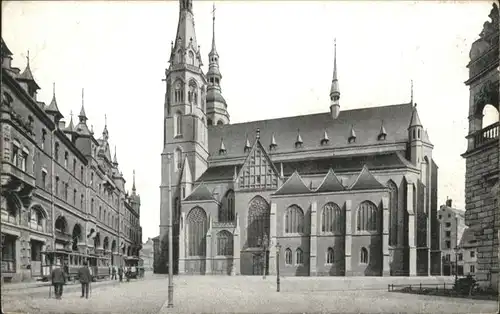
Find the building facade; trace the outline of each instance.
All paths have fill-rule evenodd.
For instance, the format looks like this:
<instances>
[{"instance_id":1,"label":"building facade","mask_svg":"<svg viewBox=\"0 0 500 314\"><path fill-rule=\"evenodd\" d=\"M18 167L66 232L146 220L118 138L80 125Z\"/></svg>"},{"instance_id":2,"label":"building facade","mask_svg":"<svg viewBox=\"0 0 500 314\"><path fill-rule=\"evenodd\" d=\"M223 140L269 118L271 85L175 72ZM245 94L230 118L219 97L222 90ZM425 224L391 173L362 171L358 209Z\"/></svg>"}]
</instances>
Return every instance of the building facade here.
<instances>
[{"instance_id":1,"label":"building facade","mask_svg":"<svg viewBox=\"0 0 500 314\"><path fill-rule=\"evenodd\" d=\"M499 171L500 167L499 154L500 149L499 136L499 121L487 126L483 122L485 107L495 108L498 118L499 102L499 18L498 3L494 3L489 16L491 20L485 22L478 39L472 45L470 52L470 61L467 66L469 70L469 78L465 83L470 90L468 118L469 122L469 129L467 137L467 151L462 155L466 161L466 175L465 182L466 196L465 200L466 208L465 223L474 231L477 242L477 261L476 278L482 286L490 286L498 290L499 254L499 233L500 221L498 212L499 184Z\"/></svg>"},{"instance_id":2,"label":"building facade","mask_svg":"<svg viewBox=\"0 0 500 314\"><path fill-rule=\"evenodd\" d=\"M23 72L12 66L12 53L1 39L2 66L1 139L1 210L2 278L6 281L19 281L35 279L41 276L41 252L55 250L75 251L84 254L94 254L108 256L114 265L122 263L122 256L138 255L141 246L140 207L140 197L135 190L135 173L131 196L125 190L125 179L119 169L115 151L112 159L109 141L109 135L106 125L100 138L95 137L92 129L88 128L83 99L83 89L81 111L75 123L72 116L68 125L62 120L63 116L58 108L55 91L49 105L37 99L37 92L40 88L34 78L28 62Z\"/></svg>"},{"instance_id":3,"label":"building facade","mask_svg":"<svg viewBox=\"0 0 500 314\"><path fill-rule=\"evenodd\" d=\"M163 141L159 251L158 267L165 269L169 227L169 211L173 212L174 272L195 274L260 275L264 272L275 273L279 264L281 274L292 276L348 276L427 275L440 273L439 229L437 217L437 166L432 157L433 146L421 122L414 101L405 104L348 110L340 110L340 94L336 55L333 61L333 78L331 83L329 112L303 116L230 124L229 107L222 94L221 83L222 77L214 33L207 72L202 71L202 56L196 40L192 0L180 0L180 12L176 38L172 45L170 64L165 77L164 137ZM277 261L276 250L281 253Z\"/></svg>"},{"instance_id":4,"label":"building facade","mask_svg":"<svg viewBox=\"0 0 500 314\"><path fill-rule=\"evenodd\" d=\"M152 271L154 267L154 246L153 241L151 238L147 238L149 239L144 243L143 242L142 248L140 251L140 257L143 261L143 265L146 271Z\"/></svg>"},{"instance_id":5,"label":"building facade","mask_svg":"<svg viewBox=\"0 0 500 314\"><path fill-rule=\"evenodd\" d=\"M452 207L452 200L448 199L445 205L441 206L438 212L438 218L440 225L440 243L442 258L442 275L448 276L455 274L456 269L460 273L459 269L457 269L456 256L454 255L458 254L458 261L462 260L459 245L466 227L465 222L465 212Z\"/></svg>"},{"instance_id":6,"label":"building facade","mask_svg":"<svg viewBox=\"0 0 500 314\"><path fill-rule=\"evenodd\" d=\"M471 228L466 228L463 234L459 244L460 253L462 257L458 263L458 267L463 269L462 274L466 276L468 275L475 276L477 267L477 240L475 239L474 232Z\"/></svg>"}]
</instances>

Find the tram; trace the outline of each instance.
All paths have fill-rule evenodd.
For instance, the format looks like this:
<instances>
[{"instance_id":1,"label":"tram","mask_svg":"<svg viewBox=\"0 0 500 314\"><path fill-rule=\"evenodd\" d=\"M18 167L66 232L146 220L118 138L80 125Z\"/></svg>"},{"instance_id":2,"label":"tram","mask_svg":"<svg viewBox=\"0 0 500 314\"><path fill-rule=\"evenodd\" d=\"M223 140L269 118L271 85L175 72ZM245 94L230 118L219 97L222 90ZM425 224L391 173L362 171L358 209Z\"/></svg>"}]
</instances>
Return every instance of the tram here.
<instances>
[{"instance_id":1,"label":"tram","mask_svg":"<svg viewBox=\"0 0 500 314\"><path fill-rule=\"evenodd\" d=\"M143 261L141 258L133 256L126 256L124 258L125 274L129 273L128 274L128 278L131 279L136 279L140 277L143 277L144 273Z\"/></svg>"},{"instance_id":2,"label":"tram","mask_svg":"<svg viewBox=\"0 0 500 314\"><path fill-rule=\"evenodd\" d=\"M78 269L83 266L83 262L87 260L93 280L100 279L106 279L110 277L110 258L105 256L100 256L92 254L82 254L82 253L65 250L56 250L50 251L41 252L42 256L41 271L43 281L49 281L53 269L59 265L64 265L64 270L68 276L68 280L76 280L78 275Z\"/></svg>"}]
</instances>

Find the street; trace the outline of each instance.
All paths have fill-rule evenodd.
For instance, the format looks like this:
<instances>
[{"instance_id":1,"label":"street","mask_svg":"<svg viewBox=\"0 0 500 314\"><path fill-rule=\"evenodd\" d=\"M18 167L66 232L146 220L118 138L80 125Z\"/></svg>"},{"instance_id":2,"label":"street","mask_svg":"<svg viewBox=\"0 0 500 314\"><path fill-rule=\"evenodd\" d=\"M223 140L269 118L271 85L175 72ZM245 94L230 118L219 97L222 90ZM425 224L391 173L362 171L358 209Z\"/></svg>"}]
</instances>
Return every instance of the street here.
<instances>
[{"instance_id":1,"label":"street","mask_svg":"<svg viewBox=\"0 0 500 314\"><path fill-rule=\"evenodd\" d=\"M409 278L399 277L353 277L349 278L337 277L286 277L281 279L281 292L276 292L276 277L268 276L265 280L256 276L249 277L239 276L232 277L216 276L175 276L174 309L166 309L168 283L166 275L147 274L145 279L135 280L117 285L107 285L94 288L90 300L80 299L80 292L76 291L65 293L62 300L48 299L48 293L24 298L18 295L3 297L4 313L20 312L25 313L181 313L316 313L389 313L393 312L416 313L497 313L496 302L392 293L387 292L387 284L446 282L450 283L450 278L420 277Z\"/></svg>"}]
</instances>

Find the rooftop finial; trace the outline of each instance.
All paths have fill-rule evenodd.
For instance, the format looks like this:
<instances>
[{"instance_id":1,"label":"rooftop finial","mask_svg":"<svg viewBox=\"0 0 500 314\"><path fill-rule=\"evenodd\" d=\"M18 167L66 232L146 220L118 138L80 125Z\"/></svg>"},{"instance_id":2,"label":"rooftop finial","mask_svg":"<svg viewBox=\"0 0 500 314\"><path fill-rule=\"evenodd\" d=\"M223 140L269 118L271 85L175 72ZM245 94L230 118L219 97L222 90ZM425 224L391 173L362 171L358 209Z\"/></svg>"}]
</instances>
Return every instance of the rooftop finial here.
<instances>
[{"instance_id":1,"label":"rooftop finial","mask_svg":"<svg viewBox=\"0 0 500 314\"><path fill-rule=\"evenodd\" d=\"M107 125L107 116L105 113L105 128Z\"/></svg>"},{"instance_id":2,"label":"rooftop finial","mask_svg":"<svg viewBox=\"0 0 500 314\"><path fill-rule=\"evenodd\" d=\"M84 89L82 86L82 109L84 105Z\"/></svg>"},{"instance_id":3,"label":"rooftop finial","mask_svg":"<svg viewBox=\"0 0 500 314\"><path fill-rule=\"evenodd\" d=\"M135 183L135 168L133 171L133 181L132 192L134 195L136 190Z\"/></svg>"},{"instance_id":4,"label":"rooftop finial","mask_svg":"<svg viewBox=\"0 0 500 314\"><path fill-rule=\"evenodd\" d=\"M337 62L336 45L336 38L334 38L334 67L333 80L336 80L337 78Z\"/></svg>"},{"instance_id":5,"label":"rooftop finial","mask_svg":"<svg viewBox=\"0 0 500 314\"><path fill-rule=\"evenodd\" d=\"M27 64L29 67L30 55L29 50L27 50Z\"/></svg>"},{"instance_id":6,"label":"rooftop finial","mask_svg":"<svg viewBox=\"0 0 500 314\"><path fill-rule=\"evenodd\" d=\"M55 98L55 82L53 82L53 95Z\"/></svg>"},{"instance_id":7,"label":"rooftop finial","mask_svg":"<svg viewBox=\"0 0 500 314\"><path fill-rule=\"evenodd\" d=\"M260 128L257 128L256 133L256 139L260 139Z\"/></svg>"},{"instance_id":8,"label":"rooftop finial","mask_svg":"<svg viewBox=\"0 0 500 314\"><path fill-rule=\"evenodd\" d=\"M414 100L413 91L413 80L411 80L411 103L412 105Z\"/></svg>"}]
</instances>

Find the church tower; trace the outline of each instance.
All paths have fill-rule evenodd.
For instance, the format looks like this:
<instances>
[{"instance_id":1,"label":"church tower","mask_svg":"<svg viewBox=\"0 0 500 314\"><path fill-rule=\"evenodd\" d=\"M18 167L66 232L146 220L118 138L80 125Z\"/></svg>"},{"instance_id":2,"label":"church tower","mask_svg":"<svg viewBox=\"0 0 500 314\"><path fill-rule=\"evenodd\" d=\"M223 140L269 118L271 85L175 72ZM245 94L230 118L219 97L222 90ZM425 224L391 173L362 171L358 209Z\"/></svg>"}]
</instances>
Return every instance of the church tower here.
<instances>
[{"instance_id":1,"label":"church tower","mask_svg":"<svg viewBox=\"0 0 500 314\"><path fill-rule=\"evenodd\" d=\"M178 223L180 216L180 201L187 196L187 192L191 190L191 186L181 186L194 182L207 169L208 149L206 106L206 90L207 80L201 68L203 64L201 57L200 48L197 43L195 30L192 0L179 0L179 19L175 41L172 42L169 63L169 67L165 72L166 89L164 111L164 132L163 151L161 156L162 170L161 177L160 234L162 243L166 239L168 228L169 209L173 207L174 241L174 261L178 255L176 251L176 239L178 232ZM169 182L172 188L170 200L169 193ZM164 251L162 246L162 256Z\"/></svg>"},{"instance_id":2,"label":"church tower","mask_svg":"<svg viewBox=\"0 0 500 314\"><path fill-rule=\"evenodd\" d=\"M209 69L207 73L208 84L207 91L207 117L208 125L224 125L230 122L229 114L227 110L227 105L225 100L221 93L221 87L220 85L222 77L219 67L219 56L216 49L215 38L215 4L213 10L213 28L212 47L209 55Z\"/></svg>"}]
</instances>

